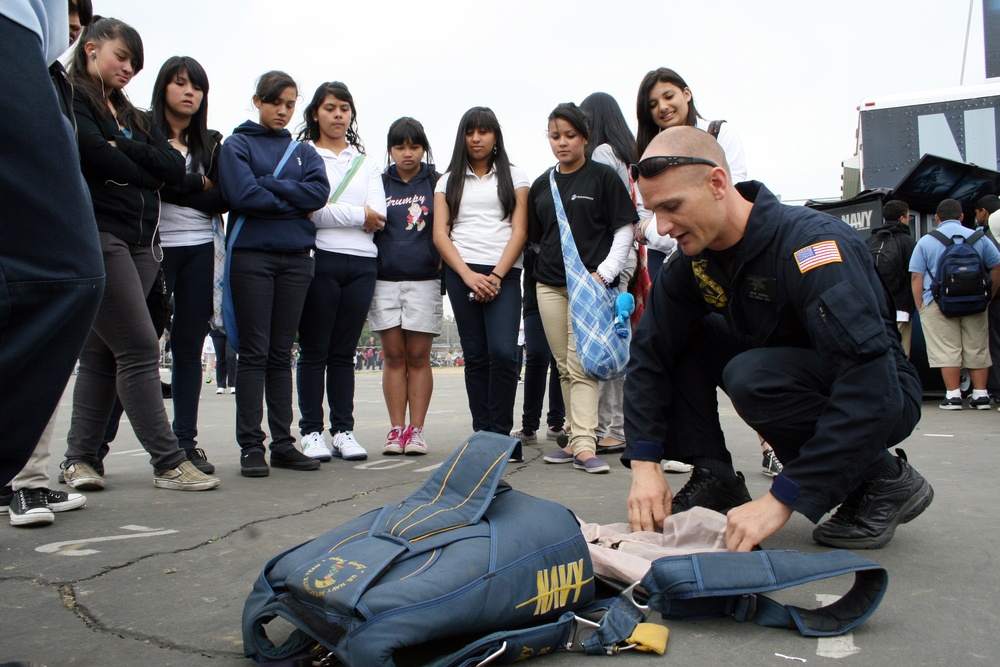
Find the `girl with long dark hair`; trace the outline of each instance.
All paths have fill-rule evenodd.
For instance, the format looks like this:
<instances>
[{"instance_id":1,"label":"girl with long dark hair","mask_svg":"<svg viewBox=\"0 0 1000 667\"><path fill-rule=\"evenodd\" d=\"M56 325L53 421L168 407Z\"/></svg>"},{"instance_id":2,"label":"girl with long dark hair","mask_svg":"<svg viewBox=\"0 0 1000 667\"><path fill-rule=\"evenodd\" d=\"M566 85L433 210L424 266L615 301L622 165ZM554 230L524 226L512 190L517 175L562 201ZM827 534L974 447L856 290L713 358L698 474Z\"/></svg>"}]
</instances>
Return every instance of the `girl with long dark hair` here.
<instances>
[{"instance_id":1,"label":"girl with long dark hair","mask_svg":"<svg viewBox=\"0 0 1000 667\"><path fill-rule=\"evenodd\" d=\"M310 286L299 324L300 357L297 366L297 383L303 453L319 460L330 460L331 454L346 460L367 459L367 453L354 436L354 354L375 289L377 248L372 235L385 223L385 198L379 166L366 155L357 130L357 113L353 97L345 84L335 81L319 85L304 113L305 126L298 137L314 147L324 163L331 190L329 198L311 217L317 228L314 278ZM323 409L324 387L330 410L330 431L333 437L328 450L324 436Z\"/></svg>"},{"instance_id":2,"label":"girl with long dark hair","mask_svg":"<svg viewBox=\"0 0 1000 667\"><path fill-rule=\"evenodd\" d=\"M370 328L379 333L385 358L382 388L391 423L382 454L424 455L427 450L423 429L433 389L433 377L430 356L433 340L442 330L443 302L439 272L440 258L433 241L434 189L439 175L434 170L430 145L422 124L414 118L402 117L391 124L387 137L387 153L392 163L383 174L386 198L386 225L374 238L378 249L378 278L369 314Z\"/></svg>"},{"instance_id":3,"label":"girl with long dark hair","mask_svg":"<svg viewBox=\"0 0 1000 667\"><path fill-rule=\"evenodd\" d=\"M70 77L74 87L74 108L83 174L88 183L99 230L107 280L104 295L90 335L81 354L63 476L68 485L80 489L104 489L105 480L93 467L99 465L98 452L117 392L141 444L150 453L157 487L181 490L203 490L218 487L220 481L203 473L188 460L170 426L162 401L159 373L159 343L145 301L159 270L162 254L157 238L161 188L181 183L186 176L182 155L171 147L159 127L131 105L123 89L143 66L143 45L138 33L124 22L108 18L94 21L80 41L70 64Z\"/></svg>"},{"instance_id":4,"label":"girl with long dark hair","mask_svg":"<svg viewBox=\"0 0 1000 667\"><path fill-rule=\"evenodd\" d=\"M667 127L686 125L696 127L705 131L713 130L726 155L734 184L747 179L747 169L742 143L738 134L731 124L723 121L714 129L712 123L699 114L691 90L684 79L675 70L661 67L647 73L641 81L636 102L638 129L633 161L638 162L655 135ZM676 247L672 238L660 236L652 222L646 221L640 226L639 236L648 242L650 276L654 279L666 256Z\"/></svg>"},{"instance_id":5,"label":"girl with long dark hair","mask_svg":"<svg viewBox=\"0 0 1000 667\"><path fill-rule=\"evenodd\" d=\"M217 254L224 254L224 231L221 214L229 210L218 184L221 134L209 131L207 124L209 82L203 66L191 57L173 56L162 65L154 84L151 107L152 120L167 137L174 149L184 157L187 172L183 183L163 188L159 233L163 250L162 262L168 300L172 295L174 307L170 333L172 355L171 380L174 409L173 430L190 461L205 473L214 473L214 467L196 441L198 406L201 390L201 352L213 310L213 284Z\"/></svg>"},{"instance_id":6,"label":"girl with long dark hair","mask_svg":"<svg viewBox=\"0 0 1000 667\"><path fill-rule=\"evenodd\" d=\"M747 179L747 166L743 147L740 137L730 123L723 121L710 121L701 116L696 107L693 95L685 80L674 70L661 67L647 73L640 84L636 105L638 128L635 154L635 163L639 161L654 136L660 131L668 127L683 125L693 126L713 134L724 151L733 181L737 183ZM654 279L667 255L674 250L676 244L672 238L659 236L654 219L648 220L642 218L637 235L647 242L650 276ZM769 444L759 435L763 456L762 473L773 477L782 471L782 467ZM668 472L687 472L691 466L679 462L669 461Z\"/></svg>"},{"instance_id":7,"label":"girl with long dark hair","mask_svg":"<svg viewBox=\"0 0 1000 667\"><path fill-rule=\"evenodd\" d=\"M258 122L249 120L238 126L224 144L220 158L220 183L224 197L230 205L229 277L238 341L238 369L236 377L237 441L241 448L241 475L260 478L269 474L264 442L267 436L262 429L263 405L266 396L271 443L270 466L298 470L317 470L321 463L297 450L290 431L292 420L291 352L306 296L313 275L316 228L312 213L325 204L330 188L323 161L309 144L294 142L287 126L292 119L299 94L296 82L285 72L269 71L259 78L252 101L258 112ZM234 334L226 328L230 343Z\"/></svg>"},{"instance_id":8,"label":"girl with long dark hair","mask_svg":"<svg viewBox=\"0 0 1000 667\"><path fill-rule=\"evenodd\" d=\"M517 381L517 343L521 305L520 290L521 256L527 233L527 195L530 182L525 172L511 164L506 152L500 124L492 110L485 107L474 107L466 112L460 121L448 173L442 176L435 187L434 242L446 265L444 279L458 328L465 361L465 380L474 431L484 430L506 435L511 432Z\"/></svg>"},{"instance_id":9,"label":"girl with long dark hair","mask_svg":"<svg viewBox=\"0 0 1000 667\"><path fill-rule=\"evenodd\" d=\"M643 207L638 190L631 181L628 171L628 166L634 149L635 139L616 100L607 93L597 92L590 95L582 101L580 107L587 115L591 125L590 138L585 149L586 158L609 166L615 171L635 203L640 222L651 219L653 215ZM623 390L624 378L600 383L597 433L602 437L597 448L598 454L622 451L625 444L623 417ZM620 276L619 290L625 292L637 268L638 250L633 242L633 249L629 252Z\"/></svg>"},{"instance_id":10,"label":"girl with long dark hair","mask_svg":"<svg viewBox=\"0 0 1000 667\"><path fill-rule=\"evenodd\" d=\"M633 226L637 219L636 211L626 188L611 167L586 158L590 135L589 119L576 104L566 103L557 106L549 116L548 135L550 146L558 162L554 168L554 177L580 259L594 280L609 288L617 287L632 246ZM595 435L598 419L598 382L586 375L577 354L568 294L568 286L556 209L550 182L550 174L547 170L532 185L529 197L529 241L540 248L534 268L538 307L547 340L557 363L565 405L568 437L559 442L564 447L543 458L548 463L573 463L574 467L590 473L607 473L610 468L596 453L597 440Z\"/></svg>"}]
</instances>

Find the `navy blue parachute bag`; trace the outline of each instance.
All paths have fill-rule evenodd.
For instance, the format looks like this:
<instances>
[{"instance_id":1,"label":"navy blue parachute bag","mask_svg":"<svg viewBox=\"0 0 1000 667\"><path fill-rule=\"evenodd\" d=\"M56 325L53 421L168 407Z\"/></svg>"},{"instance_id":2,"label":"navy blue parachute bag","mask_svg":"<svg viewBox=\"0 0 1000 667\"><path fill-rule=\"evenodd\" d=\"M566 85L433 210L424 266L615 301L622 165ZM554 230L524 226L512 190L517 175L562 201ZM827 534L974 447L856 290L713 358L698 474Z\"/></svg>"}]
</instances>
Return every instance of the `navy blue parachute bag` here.
<instances>
[{"instance_id":1,"label":"navy blue parachute bag","mask_svg":"<svg viewBox=\"0 0 1000 667\"><path fill-rule=\"evenodd\" d=\"M588 605L594 597L594 577L587 545L574 515L564 506L515 491L500 480L516 438L480 432L471 437L413 494L401 502L368 513L272 559L263 569L243 609L244 654L263 664L291 664L307 655L331 656L348 666L431 664L438 665L477 664L487 657L498 664L564 647L573 622L572 611ZM296 627L280 646L269 640L264 626L278 616ZM532 628L515 636L505 630ZM456 652L470 657L468 661L453 659Z\"/></svg>"},{"instance_id":2,"label":"navy blue parachute bag","mask_svg":"<svg viewBox=\"0 0 1000 667\"><path fill-rule=\"evenodd\" d=\"M984 312L989 306L992 290L992 280L981 255L973 246L985 235L982 230L976 231L967 238L957 235L950 238L937 229L929 233L946 246L939 259L936 274L931 273L931 288L934 299L943 315L952 318Z\"/></svg>"},{"instance_id":3,"label":"navy blue parachute bag","mask_svg":"<svg viewBox=\"0 0 1000 667\"><path fill-rule=\"evenodd\" d=\"M235 352L239 353L239 340L231 289L230 276L231 259L234 244L243 226L246 216L241 214L233 225L228 239L224 264L222 288L222 317L224 326L223 330L227 337L227 342ZM299 144L299 142L291 140L284 153L273 172L274 176L277 176Z\"/></svg>"}]
</instances>

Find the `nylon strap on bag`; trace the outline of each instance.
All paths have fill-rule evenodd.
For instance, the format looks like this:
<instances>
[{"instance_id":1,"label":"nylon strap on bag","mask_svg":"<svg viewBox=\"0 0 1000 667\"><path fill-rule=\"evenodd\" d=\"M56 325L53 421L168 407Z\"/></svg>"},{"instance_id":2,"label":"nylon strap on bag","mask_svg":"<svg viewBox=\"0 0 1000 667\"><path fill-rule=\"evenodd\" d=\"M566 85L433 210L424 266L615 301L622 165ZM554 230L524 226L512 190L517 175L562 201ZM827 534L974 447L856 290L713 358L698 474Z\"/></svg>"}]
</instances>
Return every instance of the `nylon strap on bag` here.
<instances>
[{"instance_id":1,"label":"nylon strap on bag","mask_svg":"<svg viewBox=\"0 0 1000 667\"><path fill-rule=\"evenodd\" d=\"M728 615L740 621L753 617L760 626L796 629L804 636L833 636L846 633L861 624L876 610L888 587L888 573L881 565L851 552L839 550L825 553L763 550L749 553L720 552L668 557L656 560L640 584L649 594L649 604L667 619L692 620ZM837 601L817 609L805 609L790 605L783 605L760 594L846 574L855 574L854 586ZM751 615L751 605L756 595L756 611Z\"/></svg>"},{"instance_id":2,"label":"nylon strap on bag","mask_svg":"<svg viewBox=\"0 0 1000 667\"><path fill-rule=\"evenodd\" d=\"M359 170L366 157L363 153L355 157L349 170L336 190L332 194L328 200L328 203L336 203L342 194Z\"/></svg>"}]
</instances>

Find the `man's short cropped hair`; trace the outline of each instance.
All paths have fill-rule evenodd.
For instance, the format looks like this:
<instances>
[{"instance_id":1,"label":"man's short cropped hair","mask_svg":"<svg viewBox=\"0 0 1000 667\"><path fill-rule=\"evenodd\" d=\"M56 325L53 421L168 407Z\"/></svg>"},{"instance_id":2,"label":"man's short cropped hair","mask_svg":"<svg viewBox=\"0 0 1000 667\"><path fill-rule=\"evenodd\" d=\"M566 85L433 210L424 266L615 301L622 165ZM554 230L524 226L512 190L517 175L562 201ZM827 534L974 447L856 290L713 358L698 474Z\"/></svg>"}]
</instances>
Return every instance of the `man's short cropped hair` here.
<instances>
[{"instance_id":1,"label":"man's short cropped hair","mask_svg":"<svg viewBox=\"0 0 1000 667\"><path fill-rule=\"evenodd\" d=\"M948 220L962 220L963 211L961 205L956 199L946 199L940 202L936 210L936 215L941 222Z\"/></svg>"},{"instance_id":2,"label":"man's short cropped hair","mask_svg":"<svg viewBox=\"0 0 1000 667\"><path fill-rule=\"evenodd\" d=\"M883 217L886 222L894 222L899 221L900 218L908 215L909 207L907 203L901 200L895 199L887 202L883 205Z\"/></svg>"},{"instance_id":3,"label":"man's short cropped hair","mask_svg":"<svg viewBox=\"0 0 1000 667\"><path fill-rule=\"evenodd\" d=\"M993 194L989 194L981 197L976 201L975 206L976 209L985 209L990 215L1000 209L1000 197Z\"/></svg>"}]
</instances>

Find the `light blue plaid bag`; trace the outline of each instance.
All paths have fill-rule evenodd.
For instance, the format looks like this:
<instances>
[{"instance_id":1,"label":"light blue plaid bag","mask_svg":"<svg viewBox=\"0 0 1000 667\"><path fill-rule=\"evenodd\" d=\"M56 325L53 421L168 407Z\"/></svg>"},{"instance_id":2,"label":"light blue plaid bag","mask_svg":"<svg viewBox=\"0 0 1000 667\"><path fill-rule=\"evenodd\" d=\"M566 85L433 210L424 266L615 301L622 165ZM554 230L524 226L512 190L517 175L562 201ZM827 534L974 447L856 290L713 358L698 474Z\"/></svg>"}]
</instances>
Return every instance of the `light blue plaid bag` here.
<instances>
[{"instance_id":1,"label":"light blue plaid bag","mask_svg":"<svg viewBox=\"0 0 1000 667\"><path fill-rule=\"evenodd\" d=\"M576 246L554 176L554 168L548 176L559 228L562 253L566 274L570 313L576 350L582 366L588 376L599 381L614 380L624 376L629 357L631 333L627 323L616 333L616 316L615 303L619 292L601 285L592 277L583 264Z\"/></svg>"}]
</instances>

